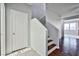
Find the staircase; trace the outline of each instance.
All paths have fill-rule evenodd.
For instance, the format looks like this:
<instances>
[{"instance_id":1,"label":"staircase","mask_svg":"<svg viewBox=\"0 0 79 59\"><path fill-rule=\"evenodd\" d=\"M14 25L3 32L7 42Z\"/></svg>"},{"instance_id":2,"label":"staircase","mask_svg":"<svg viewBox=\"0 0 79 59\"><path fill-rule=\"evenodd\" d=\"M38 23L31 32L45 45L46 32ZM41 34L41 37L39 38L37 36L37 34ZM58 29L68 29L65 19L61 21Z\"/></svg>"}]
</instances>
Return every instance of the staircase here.
<instances>
[{"instance_id":1,"label":"staircase","mask_svg":"<svg viewBox=\"0 0 79 59\"><path fill-rule=\"evenodd\" d=\"M54 44L53 40L49 39L48 42L48 56L60 56L61 54L61 53L60 49L57 49L57 47L55 43Z\"/></svg>"},{"instance_id":2,"label":"staircase","mask_svg":"<svg viewBox=\"0 0 79 59\"><path fill-rule=\"evenodd\" d=\"M56 56L59 56L61 53L60 53L60 50L58 49L57 42L55 42L57 40L58 37L58 29L55 28L54 26L51 26L51 24L48 23L48 26L46 26L45 19L44 20L40 20L40 22L37 19L34 19L32 20L33 24L32 25L33 26L32 32L31 33L34 33L32 39L33 39L33 41L30 41L34 43L31 45L34 46L34 48L38 51L39 50L41 52L41 54L46 55L47 50L44 52L44 54L41 52L42 51L42 49L40 50L39 49L41 48L41 45L44 45L43 47L45 47L46 45L44 45L44 43L41 44L39 47L39 49L38 48L37 44L39 43L40 44L40 42L39 41L41 41L42 42L44 40L44 42L46 42L46 39L44 40L44 38L40 39L40 36L42 37L41 35L47 35L48 34L48 56L55 56L56 55ZM35 44L35 41L39 42L37 44ZM40 29L41 27L44 27L42 30ZM38 35L37 39L36 39L36 36ZM46 33L43 33L44 30ZM39 33L42 34L39 36ZM50 34L48 34L48 30ZM49 35L52 34L51 37ZM46 36L43 36L47 38ZM42 31L41 33L40 31ZM54 39L53 41L52 39ZM45 50L44 48L43 50ZM34 36L35 36L35 39ZM36 24L38 24L36 25ZM34 28L34 27L36 27ZM36 28L38 28L36 29ZM45 28L45 30L44 29ZM37 33L36 32L37 31ZM56 33L54 34L54 33ZM38 38L39 37L39 39ZM36 40L34 41L34 40ZM40 40L38 41L38 40ZM40 26L39 26L40 25ZM38 27L39 26L39 27ZM39 27L40 27L40 28ZM51 30L50 29L51 29ZM34 31L33 31L34 30ZM38 30L38 31L37 30ZM53 30L53 31L52 30ZM39 32L39 33L38 32ZM37 33L38 33L38 34ZM47 33L47 34L46 34ZM34 39L33 38L34 38ZM51 39L52 38L52 39ZM38 40L37 40L38 39ZM43 39L43 40L42 40ZM36 45L36 46L35 46ZM37 46L37 47L36 46Z\"/></svg>"}]
</instances>

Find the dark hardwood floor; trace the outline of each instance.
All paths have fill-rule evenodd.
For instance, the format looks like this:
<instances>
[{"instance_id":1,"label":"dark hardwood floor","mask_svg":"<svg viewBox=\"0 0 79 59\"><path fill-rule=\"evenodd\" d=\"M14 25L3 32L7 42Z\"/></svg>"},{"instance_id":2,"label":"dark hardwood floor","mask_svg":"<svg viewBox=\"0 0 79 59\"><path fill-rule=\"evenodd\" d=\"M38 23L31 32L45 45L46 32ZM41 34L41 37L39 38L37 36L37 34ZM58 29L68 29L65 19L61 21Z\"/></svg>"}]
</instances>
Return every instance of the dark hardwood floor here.
<instances>
[{"instance_id":1,"label":"dark hardwood floor","mask_svg":"<svg viewBox=\"0 0 79 59\"><path fill-rule=\"evenodd\" d=\"M60 49L55 49L55 50L51 52L48 56L62 56L63 55Z\"/></svg>"},{"instance_id":2,"label":"dark hardwood floor","mask_svg":"<svg viewBox=\"0 0 79 59\"><path fill-rule=\"evenodd\" d=\"M78 39L71 37L65 37L61 39L60 42L60 49L61 49L63 54L61 55L64 56L79 56L79 39Z\"/></svg>"},{"instance_id":3,"label":"dark hardwood floor","mask_svg":"<svg viewBox=\"0 0 79 59\"><path fill-rule=\"evenodd\" d=\"M60 39L60 49L55 49L57 50L52 51L52 53L47 56L79 56L79 39L78 39L71 37L62 37L64 38Z\"/></svg>"}]
</instances>

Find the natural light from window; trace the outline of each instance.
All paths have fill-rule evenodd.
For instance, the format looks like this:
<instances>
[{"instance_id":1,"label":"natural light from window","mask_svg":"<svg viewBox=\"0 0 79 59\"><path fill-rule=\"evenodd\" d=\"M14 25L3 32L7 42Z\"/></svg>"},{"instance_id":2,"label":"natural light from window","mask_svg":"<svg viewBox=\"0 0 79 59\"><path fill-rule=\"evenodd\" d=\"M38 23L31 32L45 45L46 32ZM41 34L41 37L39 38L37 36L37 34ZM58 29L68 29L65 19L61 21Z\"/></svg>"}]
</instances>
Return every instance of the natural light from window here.
<instances>
[{"instance_id":1,"label":"natural light from window","mask_svg":"<svg viewBox=\"0 0 79 59\"><path fill-rule=\"evenodd\" d=\"M75 22L71 22L69 23L64 23L64 30L76 30L77 28L77 23Z\"/></svg>"}]
</instances>

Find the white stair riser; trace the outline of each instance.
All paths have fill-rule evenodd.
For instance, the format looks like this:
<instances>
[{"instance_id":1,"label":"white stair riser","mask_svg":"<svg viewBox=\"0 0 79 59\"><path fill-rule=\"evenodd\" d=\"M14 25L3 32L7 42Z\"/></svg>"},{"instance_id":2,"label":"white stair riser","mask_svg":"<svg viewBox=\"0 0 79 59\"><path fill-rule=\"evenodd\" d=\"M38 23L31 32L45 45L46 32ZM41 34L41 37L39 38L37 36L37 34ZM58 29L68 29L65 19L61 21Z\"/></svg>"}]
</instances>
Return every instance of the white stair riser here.
<instances>
[{"instance_id":1,"label":"white stair riser","mask_svg":"<svg viewBox=\"0 0 79 59\"><path fill-rule=\"evenodd\" d=\"M48 38L48 40L51 40L51 38Z\"/></svg>"},{"instance_id":2,"label":"white stair riser","mask_svg":"<svg viewBox=\"0 0 79 59\"><path fill-rule=\"evenodd\" d=\"M49 46L52 44L54 44L54 42L52 41L48 43L48 47Z\"/></svg>"},{"instance_id":3,"label":"white stair riser","mask_svg":"<svg viewBox=\"0 0 79 59\"><path fill-rule=\"evenodd\" d=\"M48 55L53 51L58 48L57 47L56 45L55 47L54 47L48 51Z\"/></svg>"}]
</instances>

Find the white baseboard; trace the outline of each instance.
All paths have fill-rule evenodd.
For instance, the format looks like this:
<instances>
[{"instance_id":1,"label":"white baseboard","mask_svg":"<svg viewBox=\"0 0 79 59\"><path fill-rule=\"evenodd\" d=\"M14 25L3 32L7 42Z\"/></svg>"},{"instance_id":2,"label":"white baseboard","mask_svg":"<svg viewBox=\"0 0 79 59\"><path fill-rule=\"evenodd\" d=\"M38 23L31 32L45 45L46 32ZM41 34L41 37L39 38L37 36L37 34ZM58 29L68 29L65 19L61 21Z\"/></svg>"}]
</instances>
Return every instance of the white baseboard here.
<instances>
[{"instance_id":1,"label":"white baseboard","mask_svg":"<svg viewBox=\"0 0 79 59\"><path fill-rule=\"evenodd\" d=\"M48 43L48 47L49 46L52 44L54 44L54 42L52 41Z\"/></svg>"},{"instance_id":2,"label":"white baseboard","mask_svg":"<svg viewBox=\"0 0 79 59\"><path fill-rule=\"evenodd\" d=\"M23 52L28 51L32 49L30 48L25 48L27 49L20 50L15 52L8 55L6 56L18 56L19 53L25 53Z\"/></svg>"},{"instance_id":3,"label":"white baseboard","mask_svg":"<svg viewBox=\"0 0 79 59\"><path fill-rule=\"evenodd\" d=\"M32 48L33 50L37 52L41 57L43 55L38 51L36 49Z\"/></svg>"}]
</instances>

